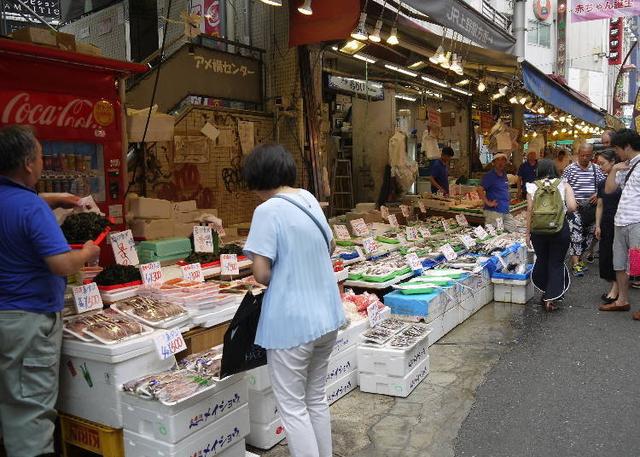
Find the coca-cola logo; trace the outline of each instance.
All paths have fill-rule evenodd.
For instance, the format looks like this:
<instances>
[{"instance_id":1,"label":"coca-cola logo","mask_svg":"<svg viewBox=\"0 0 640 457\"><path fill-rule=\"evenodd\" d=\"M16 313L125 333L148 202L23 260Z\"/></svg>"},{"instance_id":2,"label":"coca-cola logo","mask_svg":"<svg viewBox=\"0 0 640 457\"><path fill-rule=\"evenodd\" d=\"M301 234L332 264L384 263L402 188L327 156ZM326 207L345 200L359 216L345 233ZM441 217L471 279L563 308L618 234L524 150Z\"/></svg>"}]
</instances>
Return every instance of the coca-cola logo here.
<instances>
[{"instance_id":1,"label":"coca-cola logo","mask_svg":"<svg viewBox=\"0 0 640 457\"><path fill-rule=\"evenodd\" d=\"M32 103L30 93L22 92L12 97L5 105L0 120L0 124L28 124L36 126L81 129L96 129L98 125L94 124L93 107L93 102L87 99L77 98L48 97L47 101L60 101L60 104L38 103Z\"/></svg>"}]
</instances>

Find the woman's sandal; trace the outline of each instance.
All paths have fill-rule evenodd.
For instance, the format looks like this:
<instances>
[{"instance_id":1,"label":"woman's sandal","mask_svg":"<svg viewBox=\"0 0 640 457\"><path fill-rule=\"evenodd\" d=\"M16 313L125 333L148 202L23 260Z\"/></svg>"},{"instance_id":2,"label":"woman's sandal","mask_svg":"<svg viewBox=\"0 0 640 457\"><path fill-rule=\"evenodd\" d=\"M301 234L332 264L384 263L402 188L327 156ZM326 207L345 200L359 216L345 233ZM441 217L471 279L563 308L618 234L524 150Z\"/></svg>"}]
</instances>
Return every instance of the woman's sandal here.
<instances>
[{"instance_id":1,"label":"woman's sandal","mask_svg":"<svg viewBox=\"0 0 640 457\"><path fill-rule=\"evenodd\" d=\"M545 308L547 312L552 312L556 310L557 310L557 306L556 306L554 301L550 300L544 302Z\"/></svg>"}]
</instances>

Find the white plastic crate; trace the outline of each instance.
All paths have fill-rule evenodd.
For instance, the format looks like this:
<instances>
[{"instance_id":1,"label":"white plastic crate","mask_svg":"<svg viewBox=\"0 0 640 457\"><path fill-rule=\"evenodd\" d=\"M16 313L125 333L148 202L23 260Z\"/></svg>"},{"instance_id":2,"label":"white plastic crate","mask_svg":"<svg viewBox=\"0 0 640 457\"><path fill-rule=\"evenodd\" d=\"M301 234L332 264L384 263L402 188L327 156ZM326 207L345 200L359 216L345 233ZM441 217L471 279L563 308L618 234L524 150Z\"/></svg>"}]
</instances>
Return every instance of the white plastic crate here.
<instances>
[{"instance_id":1,"label":"white plastic crate","mask_svg":"<svg viewBox=\"0 0 640 457\"><path fill-rule=\"evenodd\" d=\"M428 346L429 336L427 332L415 346L407 350L403 350L386 347L377 347L370 345L359 345L357 349L357 355L358 371L361 375L363 372L391 376L403 377L412 370L415 366L428 357Z\"/></svg>"},{"instance_id":2,"label":"white plastic crate","mask_svg":"<svg viewBox=\"0 0 640 457\"><path fill-rule=\"evenodd\" d=\"M354 345L341 352L339 352L337 356L331 356L329 359L326 380L327 385L336 381L345 375L357 369L357 347Z\"/></svg>"},{"instance_id":3,"label":"white plastic crate","mask_svg":"<svg viewBox=\"0 0 640 457\"><path fill-rule=\"evenodd\" d=\"M326 386L326 390L327 402L331 405L350 392L356 389L358 385L358 371L352 371L336 381Z\"/></svg>"},{"instance_id":4,"label":"white plastic crate","mask_svg":"<svg viewBox=\"0 0 640 457\"><path fill-rule=\"evenodd\" d=\"M530 279L524 280L510 280L493 278L494 286L494 300L497 302L503 302L521 304L527 303L534 296L534 285Z\"/></svg>"},{"instance_id":5,"label":"white plastic crate","mask_svg":"<svg viewBox=\"0 0 640 457\"><path fill-rule=\"evenodd\" d=\"M243 375L234 375L220 382L210 389L202 392L189 399L172 406L168 406L156 401L145 400L127 393L122 392L124 428L142 435L164 442L175 443L215 422L248 402L247 384Z\"/></svg>"},{"instance_id":6,"label":"white plastic crate","mask_svg":"<svg viewBox=\"0 0 640 457\"><path fill-rule=\"evenodd\" d=\"M235 457L235 451L240 455L244 455L244 439L249 432L250 426L248 405L245 404L234 411L175 444L160 442L153 438L124 429L124 436L125 456L130 457L187 457L205 455L209 456L218 455L225 457ZM243 453L239 453L240 446L235 450L235 445L241 445Z\"/></svg>"},{"instance_id":7,"label":"white plastic crate","mask_svg":"<svg viewBox=\"0 0 640 457\"><path fill-rule=\"evenodd\" d=\"M259 367L246 372L246 376L249 390L262 391L271 387L271 383L267 365Z\"/></svg>"},{"instance_id":8,"label":"white plastic crate","mask_svg":"<svg viewBox=\"0 0 640 457\"><path fill-rule=\"evenodd\" d=\"M175 357L161 360L154 347L153 341L147 338L139 342L135 340L119 347L123 350L132 347L137 348L124 352L118 352L118 345L112 345L109 349L110 355L105 354L106 349L95 344L79 342L64 342L62 348L58 409L65 413L114 428L123 428L123 408L120 387L123 383L142 376L167 370L175 364Z\"/></svg>"},{"instance_id":9,"label":"white plastic crate","mask_svg":"<svg viewBox=\"0 0 640 457\"><path fill-rule=\"evenodd\" d=\"M262 391L249 390L249 402L250 418L252 423L269 424L278 418L278 409L275 397L272 388L268 388Z\"/></svg>"},{"instance_id":10,"label":"white plastic crate","mask_svg":"<svg viewBox=\"0 0 640 457\"><path fill-rule=\"evenodd\" d=\"M335 345L330 357L333 357L353 346L359 341L359 335L369 328L369 322L366 318L359 321L352 322L347 328L339 331L337 337Z\"/></svg>"},{"instance_id":11,"label":"white plastic crate","mask_svg":"<svg viewBox=\"0 0 640 457\"><path fill-rule=\"evenodd\" d=\"M368 373L360 373L359 378L360 390L364 392L401 397L407 397L427 376L429 372L429 358L427 357L410 372L405 377L396 377L372 374Z\"/></svg>"},{"instance_id":12,"label":"white plastic crate","mask_svg":"<svg viewBox=\"0 0 640 457\"><path fill-rule=\"evenodd\" d=\"M286 435L281 419L279 417L267 424L263 424L251 422L250 427L250 432L245 441L250 445L263 450L267 450L272 448L284 439Z\"/></svg>"}]
</instances>

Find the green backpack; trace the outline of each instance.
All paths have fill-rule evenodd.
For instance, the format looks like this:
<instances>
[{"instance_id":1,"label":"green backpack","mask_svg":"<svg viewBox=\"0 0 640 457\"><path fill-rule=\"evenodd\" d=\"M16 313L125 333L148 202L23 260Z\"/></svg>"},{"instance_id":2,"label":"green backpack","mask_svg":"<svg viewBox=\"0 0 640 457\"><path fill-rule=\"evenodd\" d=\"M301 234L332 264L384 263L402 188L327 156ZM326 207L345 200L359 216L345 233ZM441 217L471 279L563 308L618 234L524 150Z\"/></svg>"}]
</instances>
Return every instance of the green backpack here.
<instances>
[{"instance_id":1,"label":"green backpack","mask_svg":"<svg viewBox=\"0 0 640 457\"><path fill-rule=\"evenodd\" d=\"M563 228L566 209L560 191L558 187L561 181L557 179L552 180L544 179L533 182L537 187L533 199L533 204L531 218L531 233L538 234L554 234L560 232Z\"/></svg>"}]
</instances>

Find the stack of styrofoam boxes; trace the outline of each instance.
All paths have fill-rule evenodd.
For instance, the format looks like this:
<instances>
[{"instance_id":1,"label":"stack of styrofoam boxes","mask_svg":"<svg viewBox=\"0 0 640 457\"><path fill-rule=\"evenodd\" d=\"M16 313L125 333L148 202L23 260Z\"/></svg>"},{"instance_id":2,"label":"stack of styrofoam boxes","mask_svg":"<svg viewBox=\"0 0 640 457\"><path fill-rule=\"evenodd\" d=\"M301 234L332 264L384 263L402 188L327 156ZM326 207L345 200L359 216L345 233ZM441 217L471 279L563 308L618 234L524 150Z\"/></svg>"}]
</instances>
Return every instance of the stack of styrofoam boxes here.
<instances>
[{"instance_id":1,"label":"stack of styrofoam boxes","mask_svg":"<svg viewBox=\"0 0 640 457\"><path fill-rule=\"evenodd\" d=\"M262 367L248 371L247 376L249 391L249 406L251 422L251 431L247 439L247 443L259 449L270 449L285 438L285 431L280 418L267 367ZM360 335L369 325L367 318L352 323L346 328L338 332L336 343L329 359L326 386L327 401L330 405L356 388L358 384L357 375L357 352L356 348Z\"/></svg>"},{"instance_id":2,"label":"stack of styrofoam boxes","mask_svg":"<svg viewBox=\"0 0 640 457\"><path fill-rule=\"evenodd\" d=\"M244 375L234 375L220 381L213 386L196 394L192 397L172 405L165 405L157 401L149 401L124 392L121 395L124 407L124 435L125 453L127 457L178 457L200 455L220 455L224 457L245 456L245 439L250 429L247 383Z\"/></svg>"},{"instance_id":3,"label":"stack of styrofoam boxes","mask_svg":"<svg viewBox=\"0 0 640 457\"><path fill-rule=\"evenodd\" d=\"M401 349L391 347L389 341L384 345L372 345L365 342L360 343L357 348L358 360L358 373L361 392L366 392L401 397L407 397L429 373L429 356L428 352L429 340L429 331L427 325L414 323L409 325L424 329L424 334L411 346Z\"/></svg>"},{"instance_id":4,"label":"stack of styrofoam boxes","mask_svg":"<svg viewBox=\"0 0 640 457\"><path fill-rule=\"evenodd\" d=\"M134 237L150 240L173 237L174 235L173 212L173 207L171 202L167 200L139 197L134 197L129 200L129 211L127 215L128 224L132 231Z\"/></svg>"},{"instance_id":5,"label":"stack of styrofoam boxes","mask_svg":"<svg viewBox=\"0 0 640 457\"><path fill-rule=\"evenodd\" d=\"M461 321L460 299L456 284L455 285L439 291L436 296L429 303L429 311L428 318L424 320L430 327L429 345L432 345L458 325Z\"/></svg>"},{"instance_id":6,"label":"stack of styrofoam boxes","mask_svg":"<svg viewBox=\"0 0 640 457\"><path fill-rule=\"evenodd\" d=\"M201 213L197 209L196 201L192 200L177 202L172 202L172 208L173 212L172 216L173 220L173 228L174 236L179 237L189 237L193 232L193 227L197 222Z\"/></svg>"}]
</instances>

